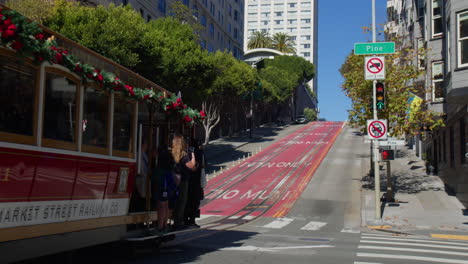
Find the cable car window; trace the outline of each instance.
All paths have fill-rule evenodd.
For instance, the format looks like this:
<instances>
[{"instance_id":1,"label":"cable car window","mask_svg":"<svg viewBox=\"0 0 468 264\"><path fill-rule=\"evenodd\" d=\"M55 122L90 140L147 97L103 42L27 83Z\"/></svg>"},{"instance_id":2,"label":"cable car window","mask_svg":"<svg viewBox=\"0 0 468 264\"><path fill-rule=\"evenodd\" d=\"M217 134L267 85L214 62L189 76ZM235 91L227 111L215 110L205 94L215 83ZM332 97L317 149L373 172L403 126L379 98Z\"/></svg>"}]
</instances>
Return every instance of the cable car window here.
<instances>
[{"instance_id":1,"label":"cable car window","mask_svg":"<svg viewBox=\"0 0 468 264\"><path fill-rule=\"evenodd\" d=\"M78 86L77 81L71 79L53 72L46 72L44 107L43 138L71 142L76 142L76 124L77 116L76 112L77 94Z\"/></svg>"},{"instance_id":2,"label":"cable car window","mask_svg":"<svg viewBox=\"0 0 468 264\"><path fill-rule=\"evenodd\" d=\"M92 87L87 87L84 92L83 116L82 127L83 136L82 139L83 144L103 148L107 148L108 115L109 111L109 96L105 93Z\"/></svg>"},{"instance_id":3,"label":"cable car window","mask_svg":"<svg viewBox=\"0 0 468 264\"><path fill-rule=\"evenodd\" d=\"M135 108L134 103L127 102L123 97L115 96L114 104L113 135L113 150L121 151L126 152L132 152L133 150L132 146L133 142L133 119Z\"/></svg>"},{"instance_id":4,"label":"cable car window","mask_svg":"<svg viewBox=\"0 0 468 264\"><path fill-rule=\"evenodd\" d=\"M4 57L0 57L0 132L3 132L33 137L34 133L35 98L36 94L36 86L37 72L35 68L27 64L12 61L12 60ZM11 140L8 136L6 140Z\"/></svg>"}]
</instances>

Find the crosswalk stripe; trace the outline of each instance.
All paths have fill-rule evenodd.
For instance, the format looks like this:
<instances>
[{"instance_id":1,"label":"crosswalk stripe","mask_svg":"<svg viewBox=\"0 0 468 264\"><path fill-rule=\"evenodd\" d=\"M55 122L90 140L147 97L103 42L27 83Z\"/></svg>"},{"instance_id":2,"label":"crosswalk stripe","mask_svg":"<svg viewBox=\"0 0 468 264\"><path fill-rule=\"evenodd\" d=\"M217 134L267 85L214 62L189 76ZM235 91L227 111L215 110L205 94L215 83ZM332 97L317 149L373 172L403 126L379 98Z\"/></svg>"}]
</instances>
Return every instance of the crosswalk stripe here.
<instances>
[{"instance_id":1,"label":"crosswalk stripe","mask_svg":"<svg viewBox=\"0 0 468 264\"><path fill-rule=\"evenodd\" d=\"M274 221L268 224L263 226L264 228L268 228L279 229L284 227L291 223L294 219L290 218L279 218Z\"/></svg>"},{"instance_id":2,"label":"crosswalk stripe","mask_svg":"<svg viewBox=\"0 0 468 264\"><path fill-rule=\"evenodd\" d=\"M409 239L404 238L400 238L384 237L375 237L363 236L360 238L365 239L385 240L400 241L420 242L428 242L436 244L456 245L464 245L467 247L468 247L468 243L456 242L443 241L427 239L419 239L407 238Z\"/></svg>"},{"instance_id":3,"label":"crosswalk stripe","mask_svg":"<svg viewBox=\"0 0 468 264\"><path fill-rule=\"evenodd\" d=\"M318 230L320 229L328 223L322 222L310 221L312 222L310 222L301 228L299 229L304 230Z\"/></svg>"},{"instance_id":4,"label":"crosswalk stripe","mask_svg":"<svg viewBox=\"0 0 468 264\"><path fill-rule=\"evenodd\" d=\"M383 264L381 263L371 262L367 262L355 261L354 264Z\"/></svg>"},{"instance_id":5,"label":"crosswalk stripe","mask_svg":"<svg viewBox=\"0 0 468 264\"><path fill-rule=\"evenodd\" d=\"M449 255L464 256L468 256L468 253L461 252L449 251L433 250L409 248L395 247L372 246L367 246L359 245L358 248L361 249L369 249L384 250L397 251L418 252L425 253L442 254Z\"/></svg>"},{"instance_id":6,"label":"crosswalk stripe","mask_svg":"<svg viewBox=\"0 0 468 264\"><path fill-rule=\"evenodd\" d=\"M206 214L201 214L199 218L199 220L202 220L213 216L217 216L216 215Z\"/></svg>"},{"instance_id":7,"label":"crosswalk stripe","mask_svg":"<svg viewBox=\"0 0 468 264\"><path fill-rule=\"evenodd\" d=\"M452 246L436 245L432 244L412 243L397 242L385 241L381 241L363 240L361 238L361 243L380 244L397 245L410 246L429 247L438 248L453 249L457 249L466 250L468 249L466 246L462 247Z\"/></svg>"},{"instance_id":8,"label":"crosswalk stripe","mask_svg":"<svg viewBox=\"0 0 468 264\"><path fill-rule=\"evenodd\" d=\"M387 254L365 253L357 253L358 258L359 257L380 258L397 259L416 260L432 262L443 263L464 264L468 264L468 261L463 260L449 259L441 258L425 257L419 256L403 255Z\"/></svg>"}]
</instances>

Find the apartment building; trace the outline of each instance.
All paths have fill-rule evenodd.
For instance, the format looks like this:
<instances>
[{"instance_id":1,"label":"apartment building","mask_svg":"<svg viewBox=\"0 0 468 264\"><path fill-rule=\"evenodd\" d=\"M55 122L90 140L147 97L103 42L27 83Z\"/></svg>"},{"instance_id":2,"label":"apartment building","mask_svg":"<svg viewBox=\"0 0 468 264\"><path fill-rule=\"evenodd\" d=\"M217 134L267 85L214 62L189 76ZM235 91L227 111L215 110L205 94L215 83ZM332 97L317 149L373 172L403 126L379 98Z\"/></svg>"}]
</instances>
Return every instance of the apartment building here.
<instances>
[{"instance_id":1,"label":"apartment building","mask_svg":"<svg viewBox=\"0 0 468 264\"><path fill-rule=\"evenodd\" d=\"M252 32L258 31L269 32L270 36L280 32L289 34L295 42L296 54L304 58L314 64L317 70L317 29L318 13L317 15L318 4L318 0L246 0L244 36L244 50L247 51L247 46L248 40ZM313 92L317 95L317 75L309 84Z\"/></svg>"},{"instance_id":2,"label":"apartment building","mask_svg":"<svg viewBox=\"0 0 468 264\"><path fill-rule=\"evenodd\" d=\"M468 64L468 0L387 0L388 22L386 26L387 36L398 37L402 42L402 47L423 48L427 49L427 55L419 58L414 63L427 72L419 79L414 81L413 85L422 85L424 89L419 90L423 92L418 95L424 99L428 108L442 114L445 126L435 131L425 131L423 128L415 141L415 149L418 155L427 159L428 163L464 204L468 207ZM421 128L426 124L421 124Z\"/></svg>"},{"instance_id":3,"label":"apartment building","mask_svg":"<svg viewBox=\"0 0 468 264\"><path fill-rule=\"evenodd\" d=\"M244 0L93 0L91 1L100 4L106 5L113 3L117 5L123 4L125 5L130 4L144 18L148 21L159 17L170 16L171 12L170 5L176 1L182 2L192 10L193 17L207 29L200 33L200 45L204 48L211 52L218 50L222 51L226 50L232 53L235 58L242 59L243 38L244 30L243 28ZM90 2L91 0L86 0L86 2Z\"/></svg>"}]
</instances>

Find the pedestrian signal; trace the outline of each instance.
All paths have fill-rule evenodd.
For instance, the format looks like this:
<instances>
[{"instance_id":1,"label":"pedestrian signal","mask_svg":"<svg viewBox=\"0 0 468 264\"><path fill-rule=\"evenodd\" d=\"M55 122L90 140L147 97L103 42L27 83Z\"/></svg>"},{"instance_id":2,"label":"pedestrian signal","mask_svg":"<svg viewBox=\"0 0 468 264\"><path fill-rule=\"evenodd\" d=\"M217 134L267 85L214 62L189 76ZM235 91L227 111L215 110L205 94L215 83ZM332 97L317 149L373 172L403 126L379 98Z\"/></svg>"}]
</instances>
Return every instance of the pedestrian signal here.
<instances>
[{"instance_id":1,"label":"pedestrian signal","mask_svg":"<svg viewBox=\"0 0 468 264\"><path fill-rule=\"evenodd\" d=\"M376 106L375 106L377 110L383 110L385 105L385 95L384 84L380 82L377 82L376 85Z\"/></svg>"},{"instance_id":2,"label":"pedestrian signal","mask_svg":"<svg viewBox=\"0 0 468 264\"><path fill-rule=\"evenodd\" d=\"M394 150L382 150L381 153L381 157L382 161L394 160Z\"/></svg>"}]
</instances>

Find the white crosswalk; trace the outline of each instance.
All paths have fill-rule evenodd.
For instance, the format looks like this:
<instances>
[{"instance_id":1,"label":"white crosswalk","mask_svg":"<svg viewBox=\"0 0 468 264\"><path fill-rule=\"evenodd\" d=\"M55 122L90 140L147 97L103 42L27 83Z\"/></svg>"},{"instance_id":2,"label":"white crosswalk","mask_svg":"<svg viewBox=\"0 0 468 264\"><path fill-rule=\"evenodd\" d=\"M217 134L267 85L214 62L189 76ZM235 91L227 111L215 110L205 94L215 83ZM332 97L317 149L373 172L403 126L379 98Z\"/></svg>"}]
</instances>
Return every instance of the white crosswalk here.
<instances>
[{"instance_id":1,"label":"white crosswalk","mask_svg":"<svg viewBox=\"0 0 468 264\"><path fill-rule=\"evenodd\" d=\"M405 260L414 263L443 263L468 264L468 241L457 241L436 239L419 236L395 236L391 234L384 234L362 233L356 256L355 264L372 263L404 263Z\"/></svg>"}]
</instances>

